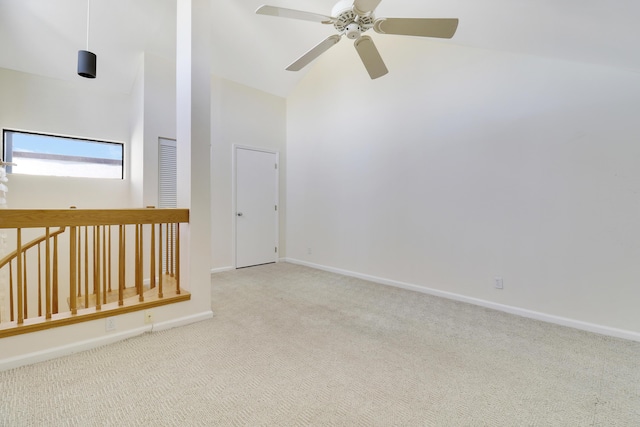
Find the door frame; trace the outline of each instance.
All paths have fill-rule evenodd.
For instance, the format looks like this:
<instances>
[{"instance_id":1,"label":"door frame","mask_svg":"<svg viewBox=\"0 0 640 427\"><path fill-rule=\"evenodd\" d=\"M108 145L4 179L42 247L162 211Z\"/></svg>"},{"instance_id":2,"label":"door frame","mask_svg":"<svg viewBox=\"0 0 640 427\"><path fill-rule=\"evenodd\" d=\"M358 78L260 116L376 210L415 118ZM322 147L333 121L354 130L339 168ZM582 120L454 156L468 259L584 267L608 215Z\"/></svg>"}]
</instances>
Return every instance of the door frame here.
<instances>
[{"instance_id":1,"label":"door frame","mask_svg":"<svg viewBox=\"0 0 640 427\"><path fill-rule=\"evenodd\" d=\"M280 189L279 180L280 176L279 151L252 146L237 144L232 144L232 212L231 210L233 232L232 241L232 250L233 268L237 270L237 182L237 150L241 149L274 154L277 168L275 176L276 200L275 202L278 207L275 226L276 234L276 239L275 244L278 249L276 260L276 264L280 259L279 229L280 215L280 202L279 204Z\"/></svg>"}]
</instances>

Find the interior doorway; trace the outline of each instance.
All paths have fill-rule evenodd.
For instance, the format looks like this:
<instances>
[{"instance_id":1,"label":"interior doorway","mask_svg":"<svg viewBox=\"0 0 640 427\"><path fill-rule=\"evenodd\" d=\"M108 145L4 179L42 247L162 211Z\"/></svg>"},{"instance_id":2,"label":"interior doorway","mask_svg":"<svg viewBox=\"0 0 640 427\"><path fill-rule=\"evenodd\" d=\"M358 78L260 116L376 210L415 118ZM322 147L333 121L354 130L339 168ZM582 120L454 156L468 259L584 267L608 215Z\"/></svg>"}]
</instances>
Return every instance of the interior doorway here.
<instances>
[{"instance_id":1,"label":"interior doorway","mask_svg":"<svg viewBox=\"0 0 640 427\"><path fill-rule=\"evenodd\" d=\"M260 149L236 146L234 151L235 157L235 262L236 268L240 268L276 262L278 258L278 198L279 152Z\"/></svg>"}]
</instances>

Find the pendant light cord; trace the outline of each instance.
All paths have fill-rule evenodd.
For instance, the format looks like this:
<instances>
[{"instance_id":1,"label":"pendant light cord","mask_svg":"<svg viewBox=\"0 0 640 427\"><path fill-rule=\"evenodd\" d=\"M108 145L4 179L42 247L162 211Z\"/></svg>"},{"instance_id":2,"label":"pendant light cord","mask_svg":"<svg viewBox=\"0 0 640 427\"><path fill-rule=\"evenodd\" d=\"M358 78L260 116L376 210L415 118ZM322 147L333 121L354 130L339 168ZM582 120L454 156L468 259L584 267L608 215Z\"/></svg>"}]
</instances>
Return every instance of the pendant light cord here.
<instances>
[{"instance_id":1,"label":"pendant light cord","mask_svg":"<svg viewBox=\"0 0 640 427\"><path fill-rule=\"evenodd\" d=\"M87 0L87 35L86 50L89 51L89 33L90 15L90 0Z\"/></svg>"}]
</instances>

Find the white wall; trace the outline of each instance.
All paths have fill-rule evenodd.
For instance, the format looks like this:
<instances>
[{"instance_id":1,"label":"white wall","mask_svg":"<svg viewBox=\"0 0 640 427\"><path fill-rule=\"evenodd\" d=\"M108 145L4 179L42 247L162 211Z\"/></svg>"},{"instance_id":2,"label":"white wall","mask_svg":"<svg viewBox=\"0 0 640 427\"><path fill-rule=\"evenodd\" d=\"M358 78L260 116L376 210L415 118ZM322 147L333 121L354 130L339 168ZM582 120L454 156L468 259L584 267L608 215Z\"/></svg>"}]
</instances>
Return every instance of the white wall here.
<instances>
[{"instance_id":1,"label":"white wall","mask_svg":"<svg viewBox=\"0 0 640 427\"><path fill-rule=\"evenodd\" d=\"M125 180L88 180L67 178L10 176L10 208L63 208L73 205L83 208L141 207L154 203L157 196L157 136L176 137L176 106L175 63L147 54L142 58L140 73L130 94L116 94L92 90L82 78L78 83L69 83L0 69L0 126L10 128L126 142L125 161L127 168ZM190 282L184 277L183 286L194 295L191 301L153 308L154 326L144 324L143 312L138 312L117 316L115 330L106 332L104 319L7 338L0 339L0 370L90 348L136 335L152 329L156 330L188 323L210 317L209 293L210 289L208 266L205 262L203 273L204 281ZM208 205L208 194L202 196ZM205 217L209 217L208 208Z\"/></svg>"},{"instance_id":2,"label":"white wall","mask_svg":"<svg viewBox=\"0 0 640 427\"><path fill-rule=\"evenodd\" d=\"M280 244L279 253L282 258L286 253L285 237L286 179L286 104L285 99L223 79L214 78L212 82L212 157L211 161L212 215L212 270L234 267L233 249L233 224L232 175L233 171L232 154L234 144L280 151Z\"/></svg>"},{"instance_id":3,"label":"white wall","mask_svg":"<svg viewBox=\"0 0 640 427\"><path fill-rule=\"evenodd\" d=\"M90 81L67 82L0 68L0 127L27 131L115 141L125 143L125 167L128 168L129 113L129 95L101 91L93 88ZM50 177L10 175L8 208L67 208L72 205L83 208L129 207L129 185L123 180L83 179L60 177Z\"/></svg>"},{"instance_id":4,"label":"white wall","mask_svg":"<svg viewBox=\"0 0 640 427\"><path fill-rule=\"evenodd\" d=\"M143 166L144 170L144 187L143 206L158 206L158 183L159 171L158 146L160 137L172 139L176 139L176 68L174 62L146 53L145 58L145 110L144 119L145 137Z\"/></svg>"},{"instance_id":5,"label":"white wall","mask_svg":"<svg viewBox=\"0 0 640 427\"><path fill-rule=\"evenodd\" d=\"M351 45L338 46L323 56L292 94L287 102L288 164L287 256L292 260L488 302L625 331L640 339L640 286L640 167L640 121L640 74L611 68L440 44L413 38L377 37L376 42L391 74L371 82ZM493 289L495 276L504 277L504 290Z\"/></svg>"},{"instance_id":6,"label":"white wall","mask_svg":"<svg viewBox=\"0 0 640 427\"><path fill-rule=\"evenodd\" d=\"M158 138L176 139L176 67L174 62L145 52L141 60L141 65L131 93L132 105L131 163L135 166L131 172L132 204L137 207L158 206L158 179L159 175Z\"/></svg>"},{"instance_id":7,"label":"white wall","mask_svg":"<svg viewBox=\"0 0 640 427\"><path fill-rule=\"evenodd\" d=\"M233 144L280 151L280 202L281 207L280 228L280 255L286 254L285 230L286 184L286 99L214 76L211 81L212 123L211 176L212 200L212 250L211 269L226 269L233 266L232 161ZM158 165L158 137L176 138L175 81L176 75L175 64L162 58L146 53L143 59L139 76L132 91L132 163L138 166L132 171L132 203L137 207L157 205Z\"/></svg>"}]
</instances>

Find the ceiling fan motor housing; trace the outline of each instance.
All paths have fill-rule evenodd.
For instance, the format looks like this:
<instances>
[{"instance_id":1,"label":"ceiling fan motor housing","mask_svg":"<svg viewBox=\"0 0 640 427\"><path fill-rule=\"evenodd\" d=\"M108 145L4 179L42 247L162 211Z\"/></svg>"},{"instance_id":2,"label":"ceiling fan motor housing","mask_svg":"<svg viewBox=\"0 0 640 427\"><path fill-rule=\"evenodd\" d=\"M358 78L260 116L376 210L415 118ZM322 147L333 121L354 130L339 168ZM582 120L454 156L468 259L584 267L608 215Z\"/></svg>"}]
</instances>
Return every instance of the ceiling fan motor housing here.
<instances>
[{"instance_id":1,"label":"ceiling fan motor housing","mask_svg":"<svg viewBox=\"0 0 640 427\"><path fill-rule=\"evenodd\" d=\"M332 8L332 14L335 18L334 26L338 31L342 32L350 39L358 39L362 33L373 27L374 17L371 13L364 16L358 15L354 8L352 0L341 0Z\"/></svg>"},{"instance_id":2,"label":"ceiling fan motor housing","mask_svg":"<svg viewBox=\"0 0 640 427\"><path fill-rule=\"evenodd\" d=\"M339 17L342 14L348 11L353 11L353 0L339 0L333 7L331 12L331 16L335 17Z\"/></svg>"}]
</instances>

